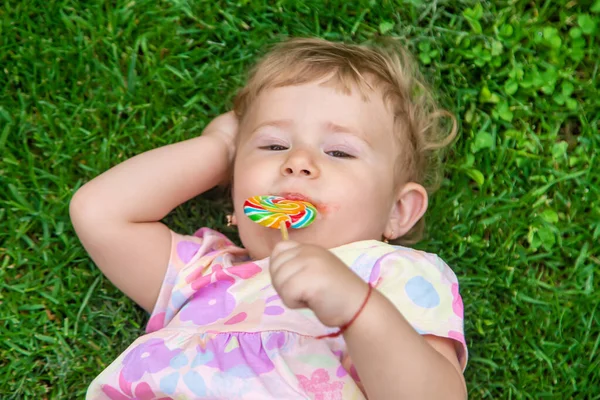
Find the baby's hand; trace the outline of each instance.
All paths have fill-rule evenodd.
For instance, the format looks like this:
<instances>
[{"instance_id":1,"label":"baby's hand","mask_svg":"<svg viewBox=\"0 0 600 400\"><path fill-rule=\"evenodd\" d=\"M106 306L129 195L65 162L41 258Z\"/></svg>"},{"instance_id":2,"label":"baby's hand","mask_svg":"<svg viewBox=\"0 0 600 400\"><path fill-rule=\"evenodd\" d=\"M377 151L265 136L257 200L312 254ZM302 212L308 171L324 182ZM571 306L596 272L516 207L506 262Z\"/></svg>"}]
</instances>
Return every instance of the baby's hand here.
<instances>
[{"instance_id":1,"label":"baby's hand","mask_svg":"<svg viewBox=\"0 0 600 400\"><path fill-rule=\"evenodd\" d=\"M209 136L216 137L223 141L228 150L230 164L232 162L235 154L236 146L236 139L239 126L237 117L233 111L228 112L220 115L214 119L207 125L202 134L202 136Z\"/></svg>"},{"instance_id":2,"label":"baby's hand","mask_svg":"<svg viewBox=\"0 0 600 400\"><path fill-rule=\"evenodd\" d=\"M351 270L339 259L326 249L318 246L301 244L293 241L282 241L275 246L271 256L270 269L273 285L287 307L294 309L299 308L310 308L324 325L334 327L339 327L349 322L361 306L368 292L368 285Z\"/></svg>"}]
</instances>

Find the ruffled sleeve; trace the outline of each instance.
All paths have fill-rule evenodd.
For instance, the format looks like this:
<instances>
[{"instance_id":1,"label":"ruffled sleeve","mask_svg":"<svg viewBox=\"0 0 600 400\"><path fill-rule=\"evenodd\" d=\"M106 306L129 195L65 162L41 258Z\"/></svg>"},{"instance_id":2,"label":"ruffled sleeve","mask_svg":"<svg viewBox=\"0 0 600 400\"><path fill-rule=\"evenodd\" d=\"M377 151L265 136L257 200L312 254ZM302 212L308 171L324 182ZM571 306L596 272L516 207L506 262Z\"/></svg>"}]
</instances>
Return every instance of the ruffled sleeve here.
<instances>
[{"instance_id":1,"label":"ruffled sleeve","mask_svg":"<svg viewBox=\"0 0 600 400\"><path fill-rule=\"evenodd\" d=\"M147 333L156 331L168 325L172 318L187 299L179 290L179 286L185 286L185 281L197 277L181 276L181 271L191 264L196 264L195 268L189 269L194 275L201 276L206 273L214 257L228 248L239 249L228 239L223 234L208 228L201 228L192 235L184 235L171 231L171 250L167 270L159 294L158 298L146 328Z\"/></svg>"},{"instance_id":2,"label":"ruffled sleeve","mask_svg":"<svg viewBox=\"0 0 600 400\"><path fill-rule=\"evenodd\" d=\"M463 370L466 366L468 354L464 333L464 309L457 278L455 274L445 262L435 255L407 248L400 248L382 257L377 261L373 276L379 276L374 283L376 288L392 302L416 331L422 335L434 335L440 337L452 339L456 345L458 359Z\"/></svg>"}]
</instances>

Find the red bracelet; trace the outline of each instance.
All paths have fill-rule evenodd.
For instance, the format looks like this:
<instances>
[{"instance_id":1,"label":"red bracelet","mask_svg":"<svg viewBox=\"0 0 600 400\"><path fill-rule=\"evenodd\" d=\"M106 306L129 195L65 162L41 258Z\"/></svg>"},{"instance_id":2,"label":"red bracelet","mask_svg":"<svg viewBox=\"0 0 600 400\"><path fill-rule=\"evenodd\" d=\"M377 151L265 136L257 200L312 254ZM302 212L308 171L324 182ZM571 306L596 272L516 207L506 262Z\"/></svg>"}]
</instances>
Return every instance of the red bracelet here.
<instances>
[{"instance_id":1,"label":"red bracelet","mask_svg":"<svg viewBox=\"0 0 600 400\"><path fill-rule=\"evenodd\" d=\"M368 292L361 306L352 319L347 323L341 326L337 332L332 333L324 335L317 336L316 339L333 338L337 337L344 333L357 318L365 307L370 297L373 290L373 286L368 282Z\"/></svg>"}]
</instances>

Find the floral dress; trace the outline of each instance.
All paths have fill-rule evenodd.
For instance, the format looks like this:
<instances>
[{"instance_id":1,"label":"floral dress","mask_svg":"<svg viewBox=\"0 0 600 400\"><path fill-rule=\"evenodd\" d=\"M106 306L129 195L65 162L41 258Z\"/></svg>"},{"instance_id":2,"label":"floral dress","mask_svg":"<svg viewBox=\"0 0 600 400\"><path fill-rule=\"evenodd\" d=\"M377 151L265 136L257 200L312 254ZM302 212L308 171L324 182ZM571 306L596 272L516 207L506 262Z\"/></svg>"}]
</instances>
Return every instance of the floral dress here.
<instances>
[{"instance_id":1,"label":"floral dress","mask_svg":"<svg viewBox=\"0 0 600 400\"><path fill-rule=\"evenodd\" d=\"M309 309L292 310L286 307L271 284L268 259L250 261L245 250L236 246L223 235L209 228L201 228L192 237L172 232L172 249L168 267L157 302L147 325L146 333L135 341L90 384L86 399L311 399L322 400L366 398L342 337L321 339L315 337L338 330L323 325ZM463 306L456 276L446 264L435 255L399 246L394 246L373 240L365 240L331 249L333 253L366 282L370 283L393 303L417 332L453 339L456 343L457 354L462 367L466 366L467 350L463 332Z\"/></svg>"}]
</instances>

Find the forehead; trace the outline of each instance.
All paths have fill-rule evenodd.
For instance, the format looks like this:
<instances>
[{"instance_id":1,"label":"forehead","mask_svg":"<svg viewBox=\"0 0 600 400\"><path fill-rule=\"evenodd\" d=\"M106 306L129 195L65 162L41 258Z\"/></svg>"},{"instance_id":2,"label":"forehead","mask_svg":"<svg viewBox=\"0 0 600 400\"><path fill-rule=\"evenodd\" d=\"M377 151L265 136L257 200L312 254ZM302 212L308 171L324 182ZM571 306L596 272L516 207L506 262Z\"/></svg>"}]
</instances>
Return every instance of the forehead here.
<instances>
[{"instance_id":1,"label":"forehead","mask_svg":"<svg viewBox=\"0 0 600 400\"><path fill-rule=\"evenodd\" d=\"M393 128L393 116L384 102L382 94L375 90L371 91L367 96L363 96L357 88L352 88L348 94L328 82L315 82L300 85L288 86L267 89L260 93L249 109L245 119L244 130L252 132L257 127L269 121L289 120L296 126L307 127L313 123L328 124L334 130L341 130L341 127L350 128L358 134L366 135L372 139L374 135L391 135Z\"/></svg>"}]
</instances>

